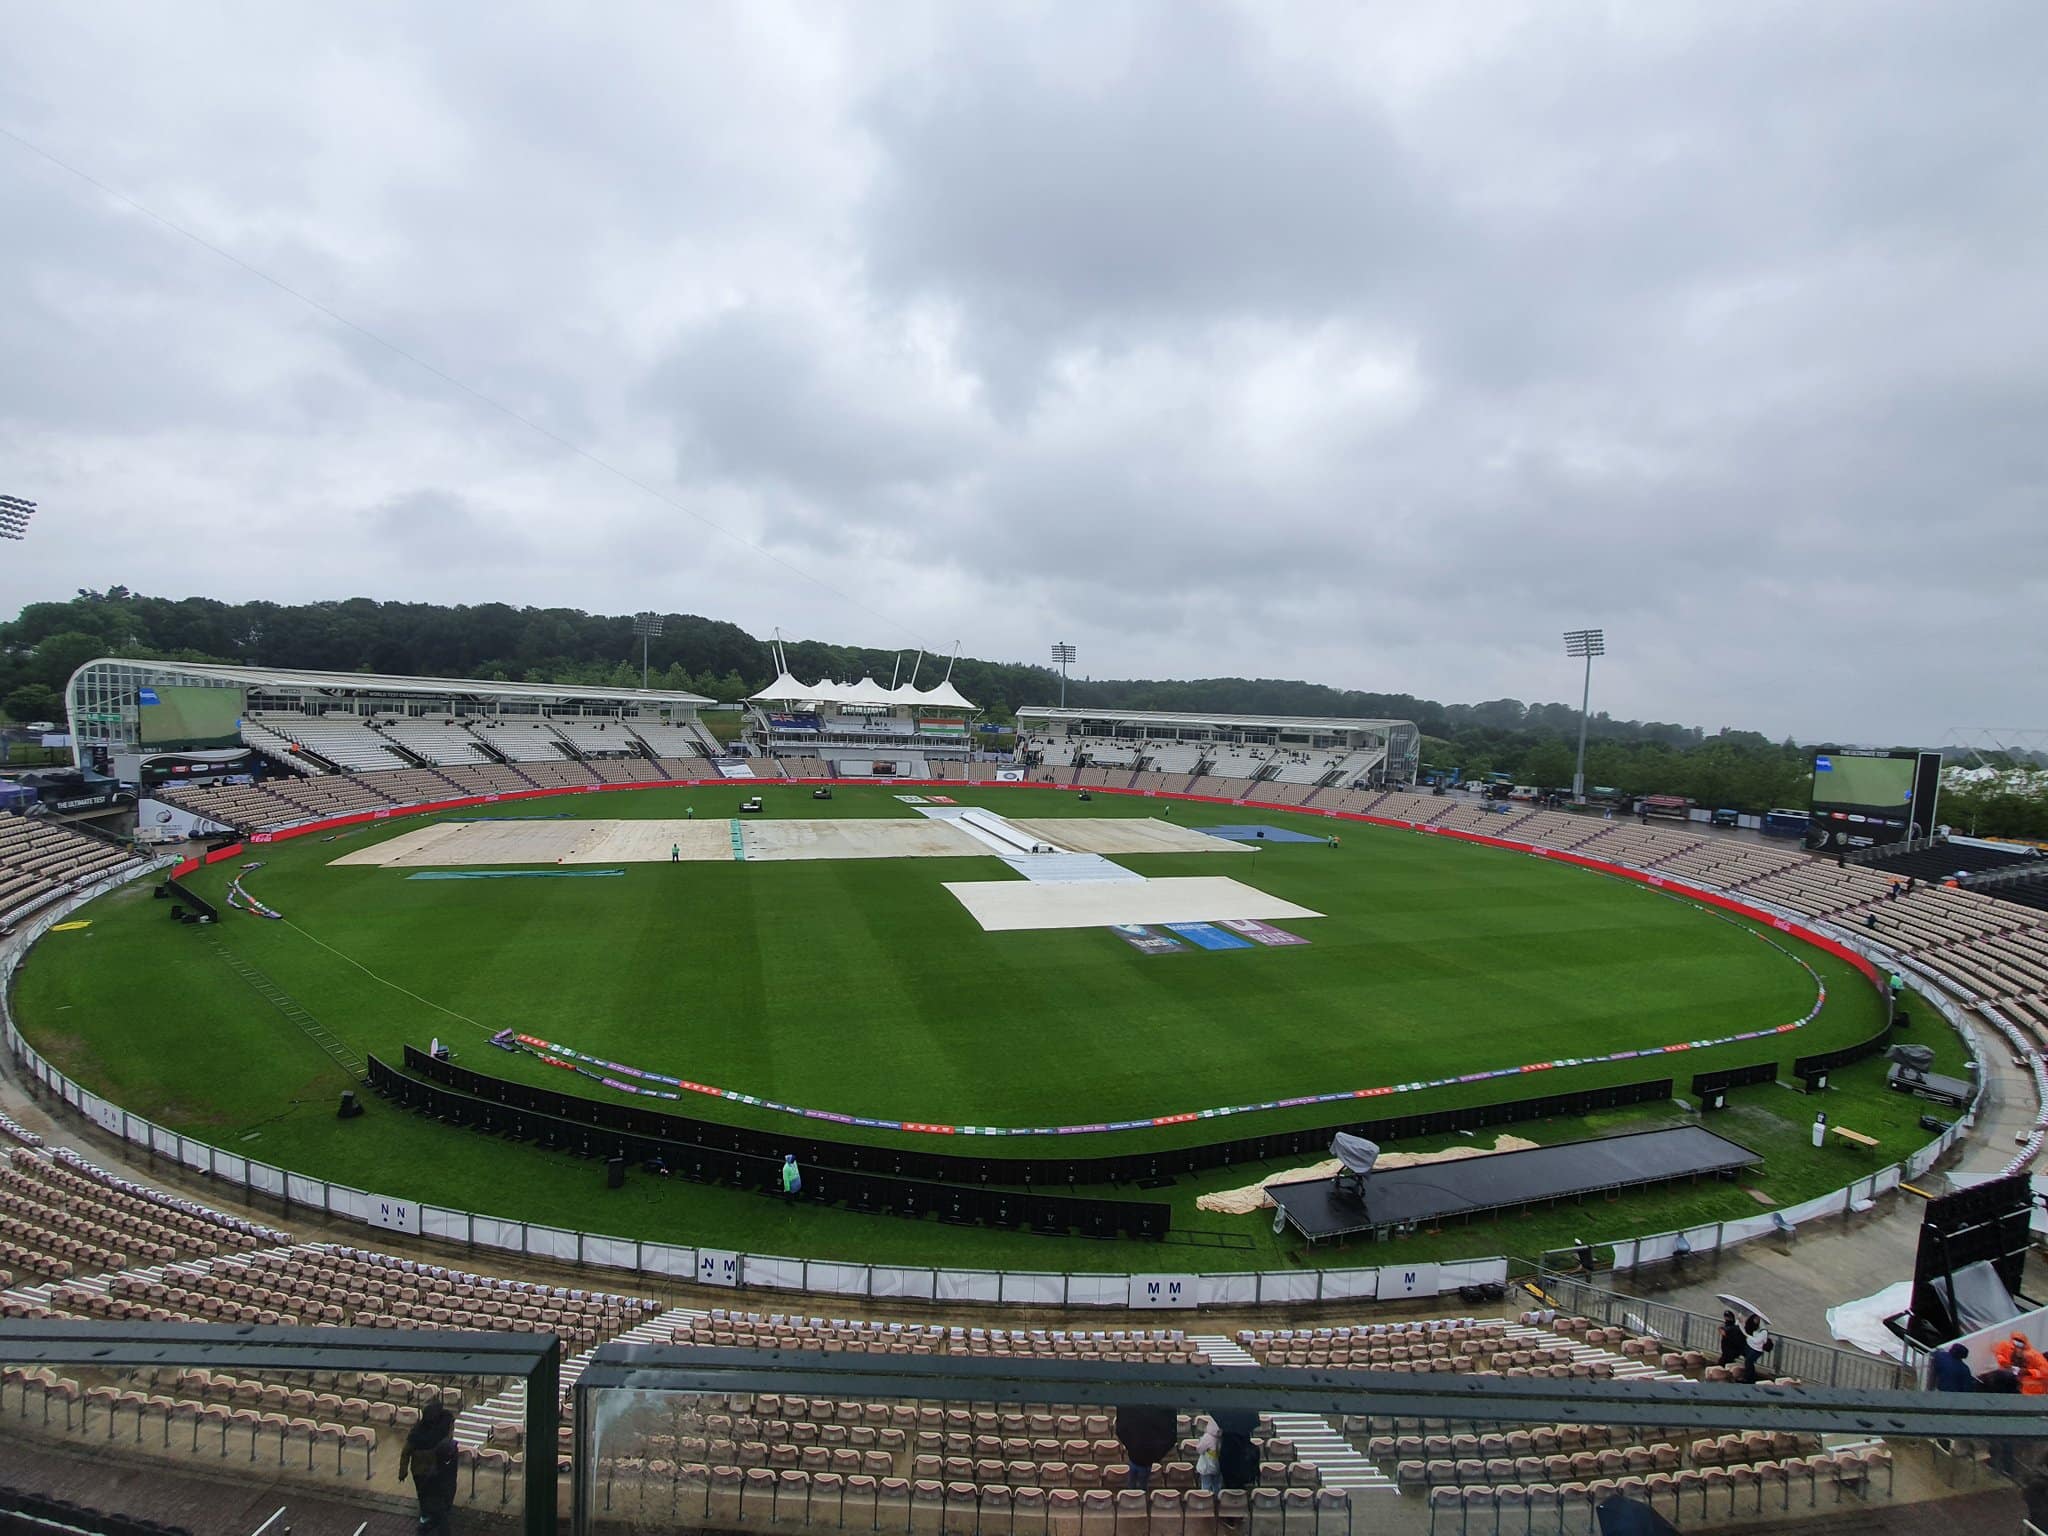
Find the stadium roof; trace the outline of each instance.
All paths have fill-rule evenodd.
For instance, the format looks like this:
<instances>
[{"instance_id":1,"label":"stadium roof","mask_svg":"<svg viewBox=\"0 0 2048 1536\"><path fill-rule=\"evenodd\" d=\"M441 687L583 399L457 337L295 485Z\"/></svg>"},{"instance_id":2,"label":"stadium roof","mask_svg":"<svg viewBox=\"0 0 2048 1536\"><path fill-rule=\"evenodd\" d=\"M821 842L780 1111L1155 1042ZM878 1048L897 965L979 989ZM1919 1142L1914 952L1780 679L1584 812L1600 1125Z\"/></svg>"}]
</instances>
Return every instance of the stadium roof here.
<instances>
[{"instance_id":1,"label":"stadium roof","mask_svg":"<svg viewBox=\"0 0 2048 1536\"><path fill-rule=\"evenodd\" d=\"M1131 710L1104 707L1082 708L1071 707L1021 706L1015 711L1019 720L1026 716L1054 721L1078 723L1105 720L1145 725L1298 728L1332 730L1381 730L1396 727L1414 727L1413 720L1291 716L1287 715Z\"/></svg>"},{"instance_id":2,"label":"stadium roof","mask_svg":"<svg viewBox=\"0 0 2048 1536\"><path fill-rule=\"evenodd\" d=\"M886 689L867 676L852 684L827 681L805 684L786 672L749 698L750 702L858 705L901 705L969 710L978 709L947 680L922 690L908 684Z\"/></svg>"},{"instance_id":3,"label":"stadium roof","mask_svg":"<svg viewBox=\"0 0 2048 1536\"><path fill-rule=\"evenodd\" d=\"M707 705L716 701L687 691L612 687L559 683L535 683L264 668L168 660L102 657L86 663L78 672L101 666L117 666L266 690L335 693L407 694L543 701L594 701L662 704Z\"/></svg>"}]
</instances>

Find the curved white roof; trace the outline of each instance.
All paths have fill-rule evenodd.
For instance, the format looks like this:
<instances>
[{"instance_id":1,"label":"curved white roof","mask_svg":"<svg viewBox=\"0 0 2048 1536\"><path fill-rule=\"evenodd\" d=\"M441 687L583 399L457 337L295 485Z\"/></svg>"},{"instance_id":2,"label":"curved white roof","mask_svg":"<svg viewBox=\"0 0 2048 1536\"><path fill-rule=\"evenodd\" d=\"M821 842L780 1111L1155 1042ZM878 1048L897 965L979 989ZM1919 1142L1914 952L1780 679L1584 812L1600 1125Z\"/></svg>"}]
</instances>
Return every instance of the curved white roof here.
<instances>
[{"instance_id":1,"label":"curved white roof","mask_svg":"<svg viewBox=\"0 0 2048 1536\"><path fill-rule=\"evenodd\" d=\"M900 690L912 696L908 701L927 706L972 710L976 708L946 678L929 690L918 691L907 688Z\"/></svg>"},{"instance_id":2,"label":"curved white roof","mask_svg":"<svg viewBox=\"0 0 2048 1536\"><path fill-rule=\"evenodd\" d=\"M925 690L906 684L891 688L880 685L869 675L856 683L840 683L826 680L806 685L784 671L768 685L749 697L749 702L772 703L796 702L823 705L842 705L927 707L973 711L978 709L947 680Z\"/></svg>"}]
</instances>

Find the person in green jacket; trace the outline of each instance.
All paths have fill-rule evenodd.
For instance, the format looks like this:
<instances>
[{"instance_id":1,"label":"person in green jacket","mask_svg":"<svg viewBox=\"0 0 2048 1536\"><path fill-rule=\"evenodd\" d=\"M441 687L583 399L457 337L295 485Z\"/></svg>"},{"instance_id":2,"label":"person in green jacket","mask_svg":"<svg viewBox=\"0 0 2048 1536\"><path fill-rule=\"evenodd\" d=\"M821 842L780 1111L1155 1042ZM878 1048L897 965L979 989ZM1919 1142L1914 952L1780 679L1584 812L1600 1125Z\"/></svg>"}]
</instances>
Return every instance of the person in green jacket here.
<instances>
[{"instance_id":1,"label":"person in green jacket","mask_svg":"<svg viewBox=\"0 0 2048 1536\"><path fill-rule=\"evenodd\" d=\"M786 1199L794 1199L800 1194L802 1186L801 1174L795 1155L787 1153L781 1171L782 1189Z\"/></svg>"}]
</instances>

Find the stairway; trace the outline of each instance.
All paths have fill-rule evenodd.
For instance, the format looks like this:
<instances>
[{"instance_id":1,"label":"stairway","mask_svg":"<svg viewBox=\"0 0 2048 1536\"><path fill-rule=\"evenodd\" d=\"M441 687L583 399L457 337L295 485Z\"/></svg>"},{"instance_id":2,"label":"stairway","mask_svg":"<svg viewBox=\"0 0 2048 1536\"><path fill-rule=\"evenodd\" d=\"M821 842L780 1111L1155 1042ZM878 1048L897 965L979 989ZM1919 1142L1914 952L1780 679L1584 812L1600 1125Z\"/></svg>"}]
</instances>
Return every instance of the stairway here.
<instances>
[{"instance_id":1,"label":"stairway","mask_svg":"<svg viewBox=\"0 0 2048 1536\"><path fill-rule=\"evenodd\" d=\"M525 1385L520 1381L488 1400L463 1409L457 1419L455 1437L459 1445L473 1449L484 1444L493 1428L506 1425L523 1429L525 1418ZM709 1316L703 1309L680 1307L663 1312L605 1342L666 1345L676 1328ZM560 1390L565 1395L572 1389L602 1344L578 1353L563 1362L560 1375Z\"/></svg>"},{"instance_id":2,"label":"stairway","mask_svg":"<svg viewBox=\"0 0 2048 1536\"><path fill-rule=\"evenodd\" d=\"M1614 1380L1676 1381L1688 1379L1679 1374L1667 1371L1640 1359L1626 1356L1614 1351L1538 1327L1512 1322L1505 1322L1506 1337L1512 1347L1529 1348L1564 1348L1570 1351L1574 1364L1604 1362L1612 1366Z\"/></svg>"},{"instance_id":3,"label":"stairway","mask_svg":"<svg viewBox=\"0 0 2048 1536\"><path fill-rule=\"evenodd\" d=\"M1318 1415L1293 1413L1269 1413L1275 1437L1293 1441L1300 1459L1316 1467L1324 1486L1341 1489L1356 1497L1361 1493L1381 1493L1396 1497L1397 1486L1368 1458L1358 1451L1328 1419ZM1229 1368L1257 1368L1261 1363L1232 1339L1219 1335L1190 1335L1189 1344L1206 1355L1212 1365Z\"/></svg>"}]
</instances>

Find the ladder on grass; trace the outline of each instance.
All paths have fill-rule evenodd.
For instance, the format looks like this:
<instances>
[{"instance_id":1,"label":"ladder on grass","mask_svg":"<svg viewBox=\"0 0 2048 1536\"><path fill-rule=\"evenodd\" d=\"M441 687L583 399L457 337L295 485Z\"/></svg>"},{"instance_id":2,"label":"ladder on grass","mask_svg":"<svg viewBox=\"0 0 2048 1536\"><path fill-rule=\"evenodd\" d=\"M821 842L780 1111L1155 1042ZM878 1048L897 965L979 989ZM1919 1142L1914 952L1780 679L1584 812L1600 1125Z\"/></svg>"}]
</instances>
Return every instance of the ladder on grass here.
<instances>
[{"instance_id":1,"label":"ladder on grass","mask_svg":"<svg viewBox=\"0 0 2048 1536\"><path fill-rule=\"evenodd\" d=\"M366 1064L362 1057L325 1027L287 992L260 970L215 938L212 946L230 969L255 992L280 1012L311 1041L356 1080L364 1080L367 1074Z\"/></svg>"}]
</instances>

